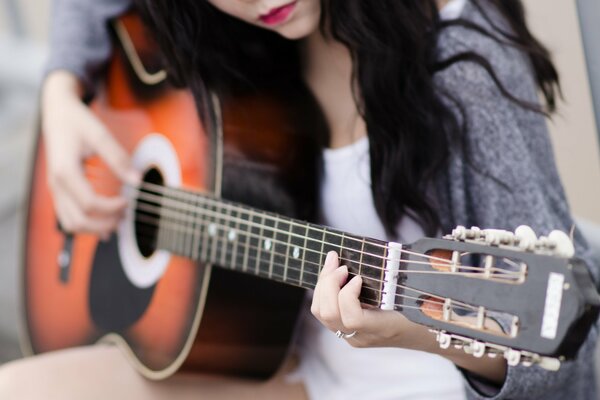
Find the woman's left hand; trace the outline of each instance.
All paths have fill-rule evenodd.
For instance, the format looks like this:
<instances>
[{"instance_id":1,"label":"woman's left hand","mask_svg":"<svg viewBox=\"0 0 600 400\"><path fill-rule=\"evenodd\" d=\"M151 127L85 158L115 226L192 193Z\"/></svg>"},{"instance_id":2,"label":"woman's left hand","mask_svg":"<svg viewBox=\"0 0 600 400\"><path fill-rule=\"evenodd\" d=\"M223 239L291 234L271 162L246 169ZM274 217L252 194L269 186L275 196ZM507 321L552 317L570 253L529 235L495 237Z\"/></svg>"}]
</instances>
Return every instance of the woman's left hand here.
<instances>
[{"instance_id":1,"label":"woman's left hand","mask_svg":"<svg viewBox=\"0 0 600 400\"><path fill-rule=\"evenodd\" d=\"M399 347L430 351L429 347L435 344L435 337L423 327L413 323L396 311L386 311L361 305L359 298L363 279L357 275L348 281L348 270L346 266L339 266L338 255L333 251L328 253L324 266L315 288L311 310L312 314L324 325L333 332L342 331L347 337L356 331L354 335L345 339L354 347Z\"/></svg>"}]
</instances>

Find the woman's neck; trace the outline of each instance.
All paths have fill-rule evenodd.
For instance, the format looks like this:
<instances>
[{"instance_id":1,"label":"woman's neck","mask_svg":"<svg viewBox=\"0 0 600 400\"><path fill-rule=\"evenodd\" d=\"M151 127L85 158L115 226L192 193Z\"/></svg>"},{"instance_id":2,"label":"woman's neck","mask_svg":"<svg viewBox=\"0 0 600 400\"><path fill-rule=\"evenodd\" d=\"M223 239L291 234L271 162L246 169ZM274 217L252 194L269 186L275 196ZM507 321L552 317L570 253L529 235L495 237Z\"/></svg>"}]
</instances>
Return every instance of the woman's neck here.
<instances>
[{"instance_id":1,"label":"woman's neck","mask_svg":"<svg viewBox=\"0 0 600 400\"><path fill-rule=\"evenodd\" d=\"M347 47L331 38L324 37L322 31L318 29L304 40L302 49L304 62L303 73L305 81L322 108L330 130L330 140L329 147L333 148L342 147L352 143L367 134L366 124L358 111L354 96L361 94L352 91L352 57ZM438 9L442 9L451 0L436 0Z\"/></svg>"},{"instance_id":2,"label":"woman's neck","mask_svg":"<svg viewBox=\"0 0 600 400\"><path fill-rule=\"evenodd\" d=\"M352 60L349 50L342 44L332 39L327 39L318 30L304 40L303 50L304 68L304 78L320 105L324 113L330 129L330 141L329 146L333 148L345 146L355 141L366 134L366 124L359 114L352 92Z\"/></svg>"}]
</instances>

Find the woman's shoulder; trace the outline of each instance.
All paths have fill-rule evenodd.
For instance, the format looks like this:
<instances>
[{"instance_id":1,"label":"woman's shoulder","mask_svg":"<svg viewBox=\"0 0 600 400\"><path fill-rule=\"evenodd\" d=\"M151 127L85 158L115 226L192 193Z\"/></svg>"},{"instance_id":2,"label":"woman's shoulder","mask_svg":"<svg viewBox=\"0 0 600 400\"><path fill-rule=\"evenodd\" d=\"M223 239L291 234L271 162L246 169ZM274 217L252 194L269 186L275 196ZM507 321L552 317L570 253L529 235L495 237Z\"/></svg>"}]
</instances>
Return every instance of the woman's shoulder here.
<instances>
[{"instance_id":1,"label":"woman's shoulder","mask_svg":"<svg viewBox=\"0 0 600 400\"><path fill-rule=\"evenodd\" d=\"M436 83L459 96L472 95L481 100L483 95L499 95L497 82L486 68L486 63L492 69L503 86L516 97L529 101L537 101L536 88L528 56L521 50L510 42L504 35L511 34L511 27L499 11L491 3L472 0L467 2L460 19L450 23L439 32L437 47L437 61L445 66L435 76ZM475 62L473 55L483 61L485 63ZM458 22L463 20L466 24ZM471 24L477 27L467 26Z\"/></svg>"}]
</instances>

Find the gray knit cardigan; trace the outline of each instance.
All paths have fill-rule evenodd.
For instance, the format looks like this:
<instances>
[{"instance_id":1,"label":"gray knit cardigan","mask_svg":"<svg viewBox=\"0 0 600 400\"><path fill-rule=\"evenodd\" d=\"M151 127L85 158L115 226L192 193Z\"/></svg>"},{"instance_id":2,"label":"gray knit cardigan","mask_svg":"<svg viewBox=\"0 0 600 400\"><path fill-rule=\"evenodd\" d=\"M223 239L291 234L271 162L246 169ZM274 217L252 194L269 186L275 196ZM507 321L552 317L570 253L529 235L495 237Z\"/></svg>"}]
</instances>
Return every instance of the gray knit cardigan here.
<instances>
[{"instance_id":1,"label":"gray knit cardigan","mask_svg":"<svg viewBox=\"0 0 600 400\"><path fill-rule=\"evenodd\" d=\"M542 115L523 109L503 96L489 75L482 67L470 62L459 62L438 73L435 78L438 86L460 101L465 111L467 131L463 148L452 150L450 162L436 184L435 192L444 232L457 225L488 227L513 230L520 224L530 225L538 234L547 233L553 229L570 230L573 222L557 172L545 121ZM129 7L132 0L54 0L51 38L51 55L46 70L67 69L79 76L92 92L94 79L111 50L105 22ZM588 400L597 399L593 359L598 327L593 327L575 362L564 362L559 372L548 372L536 367L509 367L504 385L496 388L465 373L465 385L469 399L507 399ZM439 41L440 60L465 50L472 50L487 58L506 87L517 98L532 102L538 102L536 88L530 65L523 53L466 28L450 26L441 35ZM576 231L575 240L577 255L586 260L596 278L599 274L583 237ZM468 3L461 16L491 30L490 25L473 4ZM495 24L508 29L502 18L490 7L486 8Z\"/></svg>"}]
</instances>

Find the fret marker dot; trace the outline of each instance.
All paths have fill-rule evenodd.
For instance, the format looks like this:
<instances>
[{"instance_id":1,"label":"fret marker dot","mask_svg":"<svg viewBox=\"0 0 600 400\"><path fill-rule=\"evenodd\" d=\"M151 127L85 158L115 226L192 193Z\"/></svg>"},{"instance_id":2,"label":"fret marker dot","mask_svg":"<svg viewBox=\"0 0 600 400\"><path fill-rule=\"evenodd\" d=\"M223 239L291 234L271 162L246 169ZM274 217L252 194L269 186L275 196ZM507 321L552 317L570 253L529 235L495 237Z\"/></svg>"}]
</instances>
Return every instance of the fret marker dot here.
<instances>
[{"instance_id":1,"label":"fret marker dot","mask_svg":"<svg viewBox=\"0 0 600 400\"><path fill-rule=\"evenodd\" d=\"M208 225L208 232L210 236L215 236L217 232L217 229L216 224L212 223Z\"/></svg>"},{"instance_id":2,"label":"fret marker dot","mask_svg":"<svg viewBox=\"0 0 600 400\"><path fill-rule=\"evenodd\" d=\"M228 234L228 239L229 241L233 241L235 240L237 235L235 230L230 230Z\"/></svg>"},{"instance_id":3,"label":"fret marker dot","mask_svg":"<svg viewBox=\"0 0 600 400\"><path fill-rule=\"evenodd\" d=\"M271 250L272 244L271 240L270 239L266 239L264 242L264 249L267 250Z\"/></svg>"},{"instance_id":4,"label":"fret marker dot","mask_svg":"<svg viewBox=\"0 0 600 400\"><path fill-rule=\"evenodd\" d=\"M292 254L293 258L298 259L300 255L300 249L298 247L294 247L293 252Z\"/></svg>"}]
</instances>

